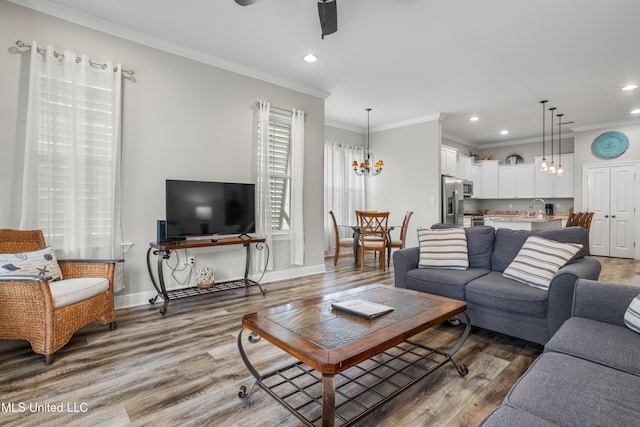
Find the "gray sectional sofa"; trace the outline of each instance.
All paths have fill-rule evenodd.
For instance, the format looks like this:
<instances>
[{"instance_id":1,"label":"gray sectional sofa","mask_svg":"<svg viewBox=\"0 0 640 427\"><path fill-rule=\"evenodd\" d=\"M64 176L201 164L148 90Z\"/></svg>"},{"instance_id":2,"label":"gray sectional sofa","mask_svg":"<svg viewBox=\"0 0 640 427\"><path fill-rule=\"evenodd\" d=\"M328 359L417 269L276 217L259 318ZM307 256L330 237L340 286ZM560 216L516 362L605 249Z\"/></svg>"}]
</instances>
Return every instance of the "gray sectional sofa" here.
<instances>
[{"instance_id":1,"label":"gray sectional sofa","mask_svg":"<svg viewBox=\"0 0 640 427\"><path fill-rule=\"evenodd\" d=\"M577 282L573 304L572 317L568 319L546 345L544 352L510 390L502 405L494 411L481 423L481 427L548 426L636 426L640 425L640 350L640 335L625 326L623 320L626 309L635 296L640 294L640 287L600 282L582 279Z\"/></svg>"},{"instance_id":2,"label":"gray sectional sofa","mask_svg":"<svg viewBox=\"0 0 640 427\"><path fill-rule=\"evenodd\" d=\"M395 286L462 300L467 303L467 312L473 325L545 345L551 337L570 316L575 284L579 278L598 280L601 264L595 259L587 256L589 237L587 231L580 227L535 231L501 229L485 226L465 228L470 268L466 270L457 270L418 268L419 247L398 250L393 254L395 281ZM558 271L553 278L548 291L532 287L504 277L502 273L513 260L526 240L531 234L565 243L580 243L584 247L573 260Z\"/></svg>"}]
</instances>

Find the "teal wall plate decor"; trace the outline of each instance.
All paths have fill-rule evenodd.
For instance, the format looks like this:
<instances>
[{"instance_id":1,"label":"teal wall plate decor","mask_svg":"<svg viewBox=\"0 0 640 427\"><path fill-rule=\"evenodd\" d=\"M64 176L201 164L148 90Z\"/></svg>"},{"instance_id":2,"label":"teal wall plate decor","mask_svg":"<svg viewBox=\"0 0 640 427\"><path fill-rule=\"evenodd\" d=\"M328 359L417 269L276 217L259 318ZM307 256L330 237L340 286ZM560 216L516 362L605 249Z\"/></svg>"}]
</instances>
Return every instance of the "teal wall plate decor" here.
<instances>
[{"instance_id":1,"label":"teal wall plate decor","mask_svg":"<svg viewBox=\"0 0 640 427\"><path fill-rule=\"evenodd\" d=\"M629 146L629 141L626 135L620 132L614 131L610 131L602 134L595 138L591 145L591 149L594 155L603 158L616 158L625 152Z\"/></svg>"}]
</instances>

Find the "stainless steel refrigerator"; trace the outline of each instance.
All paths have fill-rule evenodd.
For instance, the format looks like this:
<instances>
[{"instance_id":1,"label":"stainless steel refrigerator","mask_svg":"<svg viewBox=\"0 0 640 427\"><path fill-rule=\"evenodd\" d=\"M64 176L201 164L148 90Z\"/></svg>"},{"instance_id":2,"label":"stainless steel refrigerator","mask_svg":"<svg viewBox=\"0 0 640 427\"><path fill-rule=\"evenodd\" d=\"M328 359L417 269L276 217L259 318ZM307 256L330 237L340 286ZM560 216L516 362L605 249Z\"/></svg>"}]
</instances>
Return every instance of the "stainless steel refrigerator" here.
<instances>
[{"instance_id":1,"label":"stainless steel refrigerator","mask_svg":"<svg viewBox=\"0 0 640 427\"><path fill-rule=\"evenodd\" d=\"M463 227L464 214L463 179L454 177L442 176L442 212L441 223L450 224L459 227Z\"/></svg>"}]
</instances>

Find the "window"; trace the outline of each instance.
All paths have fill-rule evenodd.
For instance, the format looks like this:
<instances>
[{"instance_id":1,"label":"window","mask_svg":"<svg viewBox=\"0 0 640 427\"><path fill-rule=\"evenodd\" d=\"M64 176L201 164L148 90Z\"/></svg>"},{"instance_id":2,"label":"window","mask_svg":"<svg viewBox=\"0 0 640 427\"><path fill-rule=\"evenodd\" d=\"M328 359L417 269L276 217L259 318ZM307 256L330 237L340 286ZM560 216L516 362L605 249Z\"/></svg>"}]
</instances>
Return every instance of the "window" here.
<instances>
[{"instance_id":1,"label":"window","mask_svg":"<svg viewBox=\"0 0 640 427\"><path fill-rule=\"evenodd\" d=\"M271 198L271 205L272 231L289 231L290 227L291 197L291 170L290 166L291 160L291 117L271 111L269 118L268 140L268 169Z\"/></svg>"},{"instance_id":2,"label":"window","mask_svg":"<svg viewBox=\"0 0 640 427\"><path fill-rule=\"evenodd\" d=\"M121 258L120 183L120 141L121 69L119 64L93 62L86 55L77 55L69 51L59 54L54 47L39 48L35 41L31 48L22 196L20 227L24 229L42 229L48 244L54 247L60 256L67 258ZM116 284L115 289L120 291L121 285Z\"/></svg>"},{"instance_id":3,"label":"window","mask_svg":"<svg viewBox=\"0 0 640 427\"><path fill-rule=\"evenodd\" d=\"M37 128L38 190L38 226L49 238L49 243L55 247L64 247L64 240L75 234L80 248L110 247L114 228L113 219L114 189L114 139L112 90L95 85L83 85L82 91L75 91L73 82L41 75L40 108L42 114ZM70 233L70 227L82 230L78 233ZM79 116L85 120L76 120Z\"/></svg>"}]
</instances>

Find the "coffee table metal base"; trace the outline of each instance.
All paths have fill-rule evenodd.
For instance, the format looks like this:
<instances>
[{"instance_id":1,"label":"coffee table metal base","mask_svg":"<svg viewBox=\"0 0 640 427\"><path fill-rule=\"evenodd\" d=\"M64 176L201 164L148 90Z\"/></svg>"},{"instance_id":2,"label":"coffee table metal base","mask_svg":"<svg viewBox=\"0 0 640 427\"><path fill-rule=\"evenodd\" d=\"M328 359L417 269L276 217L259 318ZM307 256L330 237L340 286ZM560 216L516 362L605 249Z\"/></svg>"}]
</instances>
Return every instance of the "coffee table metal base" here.
<instances>
[{"instance_id":1,"label":"coffee table metal base","mask_svg":"<svg viewBox=\"0 0 640 427\"><path fill-rule=\"evenodd\" d=\"M244 363L256 380L248 393L244 385L238 394L241 399L246 399L255 386L259 386L285 407L307 426L348 426L358 421L447 363L451 362L461 377L469 372L463 364L457 365L451 357L460 349L470 332L471 326L467 313L462 313L466 319L465 330L456 344L447 352L432 348L410 340L389 348L335 375L322 374L311 368L302 362L296 362L261 375L250 362L243 347L242 338L243 328L239 333L237 342L240 354ZM260 339L252 332L249 336L249 342L254 343Z\"/></svg>"}]
</instances>

